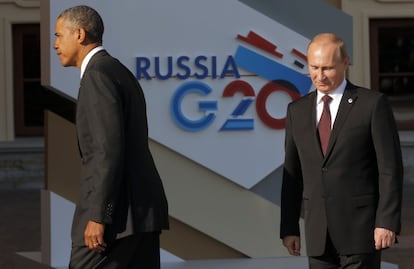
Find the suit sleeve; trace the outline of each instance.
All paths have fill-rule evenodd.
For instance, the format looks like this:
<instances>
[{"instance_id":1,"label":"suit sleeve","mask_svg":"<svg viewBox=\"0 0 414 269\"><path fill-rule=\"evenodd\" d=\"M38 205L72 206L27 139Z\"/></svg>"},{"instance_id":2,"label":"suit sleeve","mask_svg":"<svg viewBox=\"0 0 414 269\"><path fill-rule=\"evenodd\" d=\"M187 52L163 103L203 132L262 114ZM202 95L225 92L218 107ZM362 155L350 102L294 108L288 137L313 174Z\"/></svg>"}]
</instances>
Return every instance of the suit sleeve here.
<instances>
[{"instance_id":1,"label":"suit sleeve","mask_svg":"<svg viewBox=\"0 0 414 269\"><path fill-rule=\"evenodd\" d=\"M376 152L379 178L379 195L378 206L376 214L376 227L386 228L399 234L401 227L402 186L403 182L403 169L400 144L399 138L395 122L391 108L385 96L381 96L377 103L373 114L371 130L373 138L374 147Z\"/></svg>"},{"instance_id":2,"label":"suit sleeve","mask_svg":"<svg viewBox=\"0 0 414 269\"><path fill-rule=\"evenodd\" d=\"M291 118L290 106L289 104L286 120L285 150L285 160L284 165L281 198L281 215L280 234L280 238L291 235L299 236L300 234L299 221L302 201L303 183L300 161L292 131L293 126L292 125L293 122Z\"/></svg>"},{"instance_id":3,"label":"suit sleeve","mask_svg":"<svg viewBox=\"0 0 414 269\"><path fill-rule=\"evenodd\" d=\"M122 104L117 92L118 85L105 74L91 69L87 74L84 81L84 96L86 103L82 109L84 113L91 130L89 147L91 171L92 171L90 191L88 202L90 215L90 219L97 222L109 224L112 223L112 216L118 199L122 176L121 175L125 146L123 122Z\"/></svg>"}]
</instances>

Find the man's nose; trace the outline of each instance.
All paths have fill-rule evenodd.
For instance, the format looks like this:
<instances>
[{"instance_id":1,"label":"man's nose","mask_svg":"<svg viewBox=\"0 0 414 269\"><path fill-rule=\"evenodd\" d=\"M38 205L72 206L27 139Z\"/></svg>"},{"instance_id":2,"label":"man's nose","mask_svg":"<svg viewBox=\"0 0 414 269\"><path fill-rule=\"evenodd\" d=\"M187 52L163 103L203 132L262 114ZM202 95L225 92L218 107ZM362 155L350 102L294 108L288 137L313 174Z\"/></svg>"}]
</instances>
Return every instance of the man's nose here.
<instances>
[{"instance_id":1,"label":"man's nose","mask_svg":"<svg viewBox=\"0 0 414 269\"><path fill-rule=\"evenodd\" d=\"M319 80L323 80L325 76L324 77L324 73L323 70L318 70L317 73L317 77Z\"/></svg>"}]
</instances>

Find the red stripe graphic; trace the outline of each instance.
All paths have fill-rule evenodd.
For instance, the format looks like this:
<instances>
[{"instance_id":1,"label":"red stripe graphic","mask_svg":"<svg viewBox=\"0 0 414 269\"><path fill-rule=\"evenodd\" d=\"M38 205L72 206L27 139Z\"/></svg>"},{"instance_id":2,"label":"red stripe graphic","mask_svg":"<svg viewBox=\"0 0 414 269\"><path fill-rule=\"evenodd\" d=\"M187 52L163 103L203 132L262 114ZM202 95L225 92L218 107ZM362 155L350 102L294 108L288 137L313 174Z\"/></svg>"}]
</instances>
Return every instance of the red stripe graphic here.
<instances>
[{"instance_id":1,"label":"red stripe graphic","mask_svg":"<svg viewBox=\"0 0 414 269\"><path fill-rule=\"evenodd\" d=\"M292 53L299 57L300 58L307 62L307 56L296 49L294 47L292 50Z\"/></svg>"},{"instance_id":2,"label":"red stripe graphic","mask_svg":"<svg viewBox=\"0 0 414 269\"><path fill-rule=\"evenodd\" d=\"M284 57L282 53L276 51L277 46L259 35L252 31L250 31L247 36L248 37L245 37L241 35L237 35L237 39L247 43L267 52L279 58L280 58Z\"/></svg>"}]
</instances>

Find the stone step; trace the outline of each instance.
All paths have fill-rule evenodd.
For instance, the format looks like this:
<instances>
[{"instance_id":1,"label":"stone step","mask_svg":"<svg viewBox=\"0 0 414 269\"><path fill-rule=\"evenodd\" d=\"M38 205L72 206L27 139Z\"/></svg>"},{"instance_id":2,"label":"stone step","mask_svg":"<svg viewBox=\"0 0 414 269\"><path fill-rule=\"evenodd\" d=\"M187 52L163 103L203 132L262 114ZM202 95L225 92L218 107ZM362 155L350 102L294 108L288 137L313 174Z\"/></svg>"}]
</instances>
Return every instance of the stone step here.
<instances>
[{"instance_id":1,"label":"stone step","mask_svg":"<svg viewBox=\"0 0 414 269\"><path fill-rule=\"evenodd\" d=\"M303 256L301 257L290 257L268 258L259 258L231 259L209 260L196 260L176 262L161 262L161 268L166 269L214 269L218 268L225 269L272 269L276 268L293 269L304 269L308 268L307 258ZM15 269L48 269L52 268L57 269L62 269L65 267L53 267L40 263L41 256L41 252L20 252L15 254ZM398 266L394 264L386 262L381 262L381 269L398 269Z\"/></svg>"},{"instance_id":2,"label":"stone step","mask_svg":"<svg viewBox=\"0 0 414 269\"><path fill-rule=\"evenodd\" d=\"M29 269L27 268L34 269L63 269L67 267L50 267L50 266L43 263L41 263L41 252L16 252L14 256L14 267L12 268L19 269Z\"/></svg>"},{"instance_id":3,"label":"stone step","mask_svg":"<svg viewBox=\"0 0 414 269\"><path fill-rule=\"evenodd\" d=\"M164 269L214 269L218 268L223 269L272 269L276 268L291 269L305 269L309 268L308 263L307 257L302 256L298 257L289 256L291 257L267 258L259 258L251 259L247 258L243 259L231 259L209 260L195 260L180 262L163 263L161 267ZM398 269L397 265L386 262L381 262L381 269Z\"/></svg>"},{"instance_id":4,"label":"stone step","mask_svg":"<svg viewBox=\"0 0 414 269\"><path fill-rule=\"evenodd\" d=\"M4 141L0 142L0 189L21 189L42 188L44 185L44 170L45 166L44 157L44 138L40 137L41 138L20 138L13 141Z\"/></svg>"}]
</instances>

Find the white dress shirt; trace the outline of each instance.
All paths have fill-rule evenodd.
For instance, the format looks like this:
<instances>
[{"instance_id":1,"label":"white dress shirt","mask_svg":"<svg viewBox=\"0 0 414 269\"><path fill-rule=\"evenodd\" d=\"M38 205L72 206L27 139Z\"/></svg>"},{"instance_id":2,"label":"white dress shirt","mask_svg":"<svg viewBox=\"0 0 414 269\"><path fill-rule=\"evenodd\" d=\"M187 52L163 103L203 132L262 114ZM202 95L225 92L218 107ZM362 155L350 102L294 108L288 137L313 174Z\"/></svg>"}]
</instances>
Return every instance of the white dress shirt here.
<instances>
[{"instance_id":1,"label":"white dress shirt","mask_svg":"<svg viewBox=\"0 0 414 269\"><path fill-rule=\"evenodd\" d=\"M84 72L92 56L96 54L98 52L104 49L103 46L97 46L88 53L83 60L81 65L81 69L80 78L82 79Z\"/></svg>"},{"instance_id":2,"label":"white dress shirt","mask_svg":"<svg viewBox=\"0 0 414 269\"><path fill-rule=\"evenodd\" d=\"M340 86L329 94L328 94L332 99L332 100L329 104L330 111L331 115L331 130L334 125L334 124L338 110L342 96L346 86L346 80L344 79ZM323 104L322 97L326 94L317 90L316 107L317 111L316 116L316 125L318 125L323 109Z\"/></svg>"}]
</instances>

